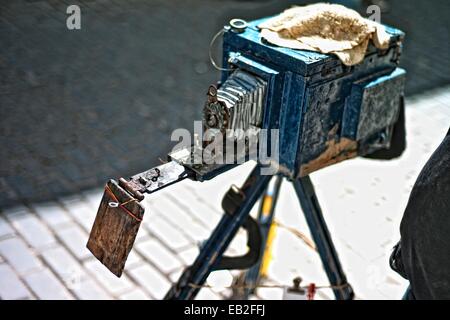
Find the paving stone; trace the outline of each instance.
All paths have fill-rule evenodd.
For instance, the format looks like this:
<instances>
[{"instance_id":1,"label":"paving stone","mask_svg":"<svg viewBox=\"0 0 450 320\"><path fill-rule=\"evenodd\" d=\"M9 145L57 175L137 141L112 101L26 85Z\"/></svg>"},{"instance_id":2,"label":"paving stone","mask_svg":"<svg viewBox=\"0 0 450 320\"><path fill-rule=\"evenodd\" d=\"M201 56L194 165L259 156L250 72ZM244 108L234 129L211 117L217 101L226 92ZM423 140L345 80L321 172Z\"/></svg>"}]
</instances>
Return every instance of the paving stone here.
<instances>
[{"instance_id":1,"label":"paving stone","mask_svg":"<svg viewBox=\"0 0 450 320\"><path fill-rule=\"evenodd\" d=\"M384 295L386 300L391 299L393 299L393 297L399 299L403 296L406 291L409 284L408 283L404 283L404 281L400 282L394 281L390 280L390 276L388 276L384 278L384 280L377 287L377 291Z\"/></svg>"},{"instance_id":2,"label":"paving stone","mask_svg":"<svg viewBox=\"0 0 450 320\"><path fill-rule=\"evenodd\" d=\"M0 238L6 236L15 234L13 229L10 225L4 218L0 216Z\"/></svg>"},{"instance_id":3,"label":"paving stone","mask_svg":"<svg viewBox=\"0 0 450 320\"><path fill-rule=\"evenodd\" d=\"M20 204L13 207L9 208L5 210L5 209L2 210L3 216L9 219L10 218L23 215L26 215L30 213L29 208L24 205L20 205Z\"/></svg>"},{"instance_id":4,"label":"paving stone","mask_svg":"<svg viewBox=\"0 0 450 320\"><path fill-rule=\"evenodd\" d=\"M149 237L149 235L146 229L142 226L139 229L138 233L136 237L136 242L139 242L147 240Z\"/></svg>"},{"instance_id":5,"label":"paving stone","mask_svg":"<svg viewBox=\"0 0 450 320\"><path fill-rule=\"evenodd\" d=\"M177 250L184 247L188 246L192 243L182 234L182 232L174 227L166 221L160 217L155 216L150 219L147 217L148 222L145 222L144 226L145 225L149 231L155 235L169 247L173 249L173 250Z\"/></svg>"},{"instance_id":6,"label":"paving stone","mask_svg":"<svg viewBox=\"0 0 450 320\"><path fill-rule=\"evenodd\" d=\"M308 247L298 238L286 230L281 229L277 231L277 235L273 243L273 252L272 259L269 266L269 275L276 283L284 285L289 285L292 283L292 279L299 276L306 282L313 282L317 284L329 283L321 264L320 258L317 253Z\"/></svg>"},{"instance_id":7,"label":"paving stone","mask_svg":"<svg viewBox=\"0 0 450 320\"><path fill-rule=\"evenodd\" d=\"M230 294L231 289L229 288L233 283L233 275L230 270L219 270L211 273L208 277L206 281L206 284L211 287L210 289L214 292L218 294L222 294L226 296Z\"/></svg>"},{"instance_id":8,"label":"paving stone","mask_svg":"<svg viewBox=\"0 0 450 320\"><path fill-rule=\"evenodd\" d=\"M0 299L7 300L28 299L32 297L31 293L29 291L25 286L20 280L11 267L4 263L0 265Z\"/></svg>"},{"instance_id":9,"label":"paving stone","mask_svg":"<svg viewBox=\"0 0 450 320\"><path fill-rule=\"evenodd\" d=\"M45 261L50 267L67 286L71 285L75 285L80 282L85 281L89 278L86 273L76 259L62 246L58 245L57 247L51 248L40 253Z\"/></svg>"},{"instance_id":10,"label":"paving stone","mask_svg":"<svg viewBox=\"0 0 450 320\"><path fill-rule=\"evenodd\" d=\"M172 283L176 283L179 279L184 269L185 268L181 268L173 272L169 275L169 279Z\"/></svg>"},{"instance_id":11,"label":"paving stone","mask_svg":"<svg viewBox=\"0 0 450 320\"><path fill-rule=\"evenodd\" d=\"M179 252L178 256L182 259L185 265L191 265L194 261L197 256L198 256L199 252L199 248L196 246L195 246Z\"/></svg>"},{"instance_id":12,"label":"paving stone","mask_svg":"<svg viewBox=\"0 0 450 320\"><path fill-rule=\"evenodd\" d=\"M71 219L63 207L56 202L47 202L45 203L41 203L32 205L33 210L51 227L56 227L62 224L71 222Z\"/></svg>"},{"instance_id":13,"label":"paving stone","mask_svg":"<svg viewBox=\"0 0 450 320\"><path fill-rule=\"evenodd\" d=\"M82 192L83 197L87 200L89 207L94 210L97 210L104 192L104 188L99 188L97 189L92 189L85 191Z\"/></svg>"},{"instance_id":14,"label":"paving stone","mask_svg":"<svg viewBox=\"0 0 450 320\"><path fill-rule=\"evenodd\" d=\"M208 230L212 230L216 226L220 219L222 215L222 211L215 210L204 201L207 200L202 197L197 195L189 188L186 185L185 187L170 193L166 192L165 195L169 198L171 202L175 203L178 207L182 208L182 211L190 216L195 217L195 219L208 228ZM196 186L191 186L194 188Z\"/></svg>"},{"instance_id":15,"label":"paving stone","mask_svg":"<svg viewBox=\"0 0 450 320\"><path fill-rule=\"evenodd\" d=\"M152 297L158 299L162 299L171 286L170 282L159 272L148 264L130 270L129 273L135 280L138 283L150 293Z\"/></svg>"},{"instance_id":16,"label":"paving stone","mask_svg":"<svg viewBox=\"0 0 450 320\"><path fill-rule=\"evenodd\" d=\"M125 300L148 300L150 299L149 295L139 288L138 288L126 293L121 295L120 298L120 299Z\"/></svg>"},{"instance_id":17,"label":"paving stone","mask_svg":"<svg viewBox=\"0 0 450 320\"><path fill-rule=\"evenodd\" d=\"M38 249L44 247L54 244L56 240L50 230L35 216L31 214L22 216L18 216L10 219L13 225L28 243L31 246Z\"/></svg>"},{"instance_id":18,"label":"paving stone","mask_svg":"<svg viewBox=\"0 0 450 320\"><path fill-rule=\"evenodd\" d=\"M77 221L88 233L92 227L97 211L97 210L92 208L86 204L84 200L80 198L81 199L70 200L66 201L65 199L61 199L61 201L68 212L76 222Z\"/></svg>"},{"instance_id":19,"label":"paving stone","mask_svg":"<svg viewBox=\"0 0 450 320\"><path fill-rule=\"evenodd\" d=\"M163 207L168 211L167 215L169 215L173 212L180 212L191 219L196 219L202 222L207 229L211 230L215 227L221 217L216 214L211 214L209 207L203 205L197 201L186 201L182 198L178 198L166 193L168 200L165 201ZM160 201L163 201L163 196ZM171 209L169 212L169 207Z\"/></svg>"},{"instance_id":20,"label":"paving stone","mask_svg":"<svg viewBox=\"0 0 450 320\"><path fill-rule=\"evenodd\" d=\"M56 234L61 240L68 248L71 252L73 254L80 260L93 256L90 252L86 247L88 239L88 234L83 231L78 225L73 223L63 228L59 228L55 229Z\"/></svg>"},{"instance_id":21,"label":"paving stone","mask_svg":"<svg viewBox=\"0 0 450 320\"><path fill-rule=\"evenodd\" d=\"M88 280L80 282L80 283L71 287L71 289L74 293L78 299L85 300L108 300L114 298L109 294L96 283L92 279L88 279Z\"/></svg>"},{"instance_id":22,"label":"paving stone","mask_svg":"<svg viewBox=\"0 0 450 320\"><path fill-rule=\"evenodd\" d=\"M0 241L0 253L19 274L22 274L41 267L42 264L38 258L34 254L24 241L18 238L8 238Z\"/></svg>"},{"instance_id":23,"label":"paving stone","mask_svg":"<svg viewBox=\"0 0 450 320\"><path fill-rule=\"evenodd\" d=\"M202 288L198 293L195 299L196 300L222 300L223 298L219 295L210 289L208 288Z\"/></svg>"},{"instance_id":24,"label":"paving stone","mask_svg":"<svg viewBox=\"0 0 450 320\"><path fill-rule=\"evenodd\" d=\"M24 276L24 280L38 298L44 300L61 300L74 299L71 295L66 289L62 283L47 269L44 269Z\"/></svg>"},{"instance_id":25,"label":"paving stone","mask_svg":"<svg viewBox=\"0 0 450 320\"><path fill-rule=\"evenodd\" d=\"M258 288L257 291L257 296L265 300L281 300L283 296L283 289L279 288Z\"/></svg>"},{"instance_id":26,"label":"paving stone","mask_svg":"<svg viewBox=\"0 0 450 320\"><path fill-rule=\"evenodd\" d=\"M184 234L196 241L202 241L209 237L211 231L205 227L200 225L196 220L189 216L180 208L167 200L159 204L164 209L165 213L163 213L159 207L155 208L155 212L158 212L158 216L165 220L170 222L172 226L173 226L179 230Z\"/></svg>"},{"instance_id":27,"label":"paving stone","mask_svg":"<svg viewBox=\"0 0 450 320\"><path fill-rule=\"evenodd\" d=\"M126 268L132 267L138 264L140 264L142 263L142 259L136 251L135 249L132 249L128 255L125 267Z\"/></svg>"},{"instance_id":28,"label":"paving stone","mask_svg":"<svg viewBox=\"0 0 450 320\"><path fill-rule=\"evenodd\" d=\"M193 205L193 211L194 211L202 215L202 216L210 218L210 217L215 216L222 217L223 211L220 204L212 204L209 199L208 194L204 193L200 193L196 188L186 186L185 190L185 194L183 194L183 198ZM198 205L198 208L195 206Z\"/></svg>"},{"instance_id":29,"label":"paving stone","mask_svg":"<svg viewBox=\"0 0 450 320\"><path fill-rule=\"evenodd\" d=\"M163 247L159 242L153 239L144 242L137 245L137 250L146 258L158 267L158 269L165 273L169 273L177 268L181 267L181 263L175 255L168 250Z\"/></svg>"},{"instance_id":30,"label":"paving stone","mask_svg":"<svg viewBox=\"0 0 450 320\"><path fill-rule=\"evenodd\" d=\"M112 294L116 296L131 289L135 287L128 277L124 273L119 279L114 275L104 266L96 259L91 259L93 260L86 261L84 265L90 272L91 276L95 277L102 286L106 289Z\"/></svg>"}]
</instances>

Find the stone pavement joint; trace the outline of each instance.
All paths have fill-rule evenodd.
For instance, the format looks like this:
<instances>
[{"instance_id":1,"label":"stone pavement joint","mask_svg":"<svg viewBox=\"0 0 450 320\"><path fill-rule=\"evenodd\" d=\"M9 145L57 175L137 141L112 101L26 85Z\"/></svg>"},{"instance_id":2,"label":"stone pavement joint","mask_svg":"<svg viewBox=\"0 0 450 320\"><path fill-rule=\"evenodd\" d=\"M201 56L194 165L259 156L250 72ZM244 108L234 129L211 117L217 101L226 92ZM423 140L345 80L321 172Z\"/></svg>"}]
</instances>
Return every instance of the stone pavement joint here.
<instances>
[{"instance_id":1,"label":"stone pavement joint","mask_svg":"<svg viewBox=\"0 0 450 320\"><path fill-rule=\"evenodd\" d=\"M27 275L23 278L27 284L36 295L39 299L46 300L58 300L73 299L72 295L71 295L60 281L56 277L56 276L47 269L44 269Z\"/></svg>"},{"instance_id":2,"label":"stone pavement joint","mask_svg":"<svg viewBox=\"0 0 450 320\"><path fill-rule=\"evenodd\" d=\"M154 239L152 239L139 244L138 244L136 248L142 255L155 265L156 265L158 269L167 274L176 269L181 267L182 265L179 259L172 253L168 250L160 243Z\"/></svg>"},{"instance_id":3,"label":"stone pavement joint","mask_svg":"<svg viewBox=\"0 0 450 320\"><path fill-rule=\"evenodd\" d=\"M26 244L22 239L15 237L13 238L5 239L0 241L0 253L13 268L20 274L24 274L33 270L38 269L42 266L41 261L36 257L34 253Z\"/></svg>"},{"instance_id":4,"label":"stone pavement joint","mask_svg":"<svg viewBox=\"0 0 450 320\"><path fill-rule=\"evenodd\" d=\"M88 234L82 230L79 226L72 222L71 224L62 228L56 228L55 232L61 241L71 252L74 255L80 260L91 257L91 253L89 251L86 247L87 240Z\"/></svg>"},{"instance_id":5,"label":"stone pavement joint","mask_svg":"<svg viewBox=\"0 0 450 320\"><path fill-rule=\"evenodd\" d=\"M16 217L10 219L14 227L27 242L31 246L37 249L49 246L56 243L55 239L48 227L43 223L34 215L28 214L28 215Z\"/></svg>"},{"instance_id":6,"label":"stone pavement joint","mask_svg":"<svg viewBox=\"0 0 450 320\"><path fill-rule=\"evenodd\" d=\"M5 264L0 264L0 299L5 300L28 299L32 297L31 293L29 291L21 281L14 271L11 267Z\"/></svg>"}]
</instances>

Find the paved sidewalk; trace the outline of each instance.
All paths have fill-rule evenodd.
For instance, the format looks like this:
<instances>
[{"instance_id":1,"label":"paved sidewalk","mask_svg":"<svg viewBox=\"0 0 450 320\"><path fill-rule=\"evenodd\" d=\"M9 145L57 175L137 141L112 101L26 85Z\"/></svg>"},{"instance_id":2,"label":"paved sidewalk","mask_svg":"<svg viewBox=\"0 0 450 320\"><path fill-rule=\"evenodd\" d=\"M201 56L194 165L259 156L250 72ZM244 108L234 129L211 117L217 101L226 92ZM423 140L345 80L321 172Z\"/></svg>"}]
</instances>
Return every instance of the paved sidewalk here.
<instances>
[{"instance_id":1,"label":"paved sidewalk","mask_svg":"<svg viewBox=\"0 0 450 320\"><path fill-rule=\"evenodd\" d=\"M19 206L5 210L0 215L0 299L160 299L185 266L195 259L198 243L206 238L221 217L220 200L231 183L241 184L251 169L253 163L247 163L211 181L202 183L185 181L147 197L144 204L148 209L136 243L131 253L123 276L119 279L108 272L84 247L102 194L102 189L91 190L51 202ZM388 258L391 248L399 238L398 228L411 188L421 168L442 139L450 123L450 86L408 99L406 112L408 148L400 159L388 162L360 159L345 162L311 174L327 221L348 278L359 299L400 299L407 283L388 268ZM295 276L300 276L307 282L314 282L319 285L327 283L318 255L288 231L279 228L274 244L273 261L269 271L270 282L289 285ZM309 235L305 222L291 186L285 183L282 188L276 215L278 220ZM215 272L207 281L218 289L201 289L198 299L223 299L229 295L229 289L220 288L231 283L230 271ZM281 299L283 289L265 289L257 290L257 299ZM239 253L245 250L245 237L243 233L231 245L230 252ZM332 299L331 290L320 290L317 299Z\"/></svg>"}]
</instances>

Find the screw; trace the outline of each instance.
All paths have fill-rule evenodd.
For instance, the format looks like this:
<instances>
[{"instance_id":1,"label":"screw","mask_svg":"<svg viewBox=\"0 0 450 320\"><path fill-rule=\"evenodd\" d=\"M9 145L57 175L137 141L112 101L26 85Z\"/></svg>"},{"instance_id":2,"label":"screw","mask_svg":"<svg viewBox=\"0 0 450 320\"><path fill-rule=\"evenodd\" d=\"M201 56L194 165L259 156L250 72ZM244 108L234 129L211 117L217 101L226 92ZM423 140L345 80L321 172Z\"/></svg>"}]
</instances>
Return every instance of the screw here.
<instances>
[{"instance_id":1,"label":"screw","mask_svg":"<svg viewBox=\"0 0 450 320\"><path fill-rule=\"evenodd\" d=\"M217 94L217 88L215 86L211 85L208 90L208 94L211 96L214 96L214 98Z\"/></svg>"},{"instance_id":2,"label":"screw","mask_svg":"<svg viewBox=\"0 0 450 320\"><path fill-rule=\"evenodd\" d=\"M302 278L301 277L297 277L293 279L293 285L294 289L298 289L296 290L300 289L300 285L302 281Z\"/></svg>"},{"instance_id":3,"label":"screw","mask_svg":"<svg viewBox=\"0 0 450 320\"><path fill-rule=\"evenodd\" d=\"M245 31L248 25L246 21L242 19L234 19L230 20L229 24L234 32L240 33L244 31Z\"/></svg>"},{"instance_id":4,"label":"screw","mask_svg":"<svg viewBox=\"0 0 450 320\"><path fill-rule=\"evenodd\" d=\"M140 177L139 178L139 182L145 185L148 181L142 176Z\"/></svg>"}]
</instances>

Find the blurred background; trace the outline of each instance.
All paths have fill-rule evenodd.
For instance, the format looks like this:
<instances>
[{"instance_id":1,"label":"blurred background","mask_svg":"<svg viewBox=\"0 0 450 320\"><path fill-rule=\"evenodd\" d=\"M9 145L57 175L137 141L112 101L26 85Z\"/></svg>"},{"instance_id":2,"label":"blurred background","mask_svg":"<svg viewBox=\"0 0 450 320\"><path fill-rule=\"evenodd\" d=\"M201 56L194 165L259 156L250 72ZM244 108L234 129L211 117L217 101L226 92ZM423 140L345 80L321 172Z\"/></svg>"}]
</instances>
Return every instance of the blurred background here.
<instances>
[{"instance_id":1,"label":"blurred background","mask_svg":"<svg viewBox=\"0 0 450 320\"><path fill-rule=\"evenodd\" d=\"M91 256L85 246L106 180L140 172L158 164L171 148L170 133L177 128L193 129L193 121L200 119L207 88L221 76L210 64L208 55L209 41L231 18L253 19L275 14L294 4L307 4L315 1L253 0L127 0L1 0L0 8L0 299L82 299L105 298L136 299L161 298L185 265L191 262L198 250L197 243L207 238L221 214L220 199L231 183L239 184L250 170L249 163L208 183L184 182L145 200L149 210L122 278L116 279ZM400 65L407 70L406 107L408 148L400 159L388 162L357 159L324 169L312 175L343 264L359 298L380 299L398 299L407 283L388 268L387 260L391 248L398 240L398 227L410 190L422 166L442 139L450 123L450 2L445 0L421 1L395 0L343 0L338 2L354 8L367 17L366 8L373 3L381 7L381 23L395 26L406 33ZM297 274L320 285L327 282L316 254L284 230L280 230L275 243L274 263L269 274L273 282L289 284ZM277 214L284 223L309 234L292 191L285 185L279 202L284 203ZM68 31L66 9L72 3L81 7L81 30ZM227 298L229 291L204 289L199 298ZM257 298L282 298L282 290L260 290ZM224 272L212 284L229 283L230 273ZM231 246L236 252L245 247L245 236ZM331 291L318 295L325 299L332 297Z\"/></svg>"}]
</instances>

